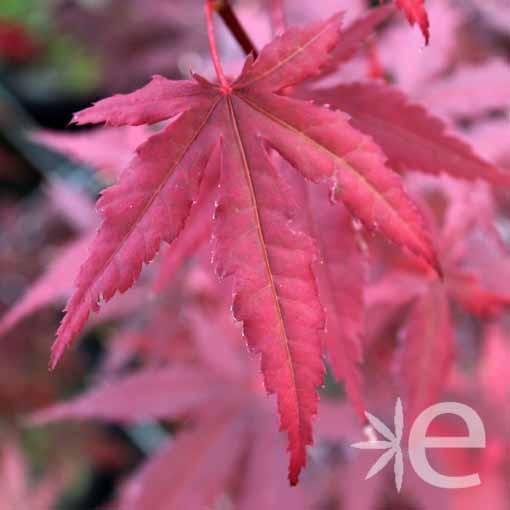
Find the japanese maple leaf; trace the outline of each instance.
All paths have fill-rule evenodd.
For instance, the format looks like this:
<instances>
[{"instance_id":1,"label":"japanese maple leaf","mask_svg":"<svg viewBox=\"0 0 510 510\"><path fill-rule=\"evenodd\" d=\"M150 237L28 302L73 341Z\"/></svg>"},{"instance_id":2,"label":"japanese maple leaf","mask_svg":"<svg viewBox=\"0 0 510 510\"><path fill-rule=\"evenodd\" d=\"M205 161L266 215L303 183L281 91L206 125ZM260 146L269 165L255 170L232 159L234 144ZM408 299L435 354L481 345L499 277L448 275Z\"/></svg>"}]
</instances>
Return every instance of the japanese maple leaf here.
<instances>
[{"instance_id":1,"label":"japanese maple leaf","mask_svg":"<svg viewBox=\"0 0 510 510\"><path fill-rule=\"evenodd\" d=\"M434 28L434 37L432 43L423 49L423 41L421 35L412 30L404 23L395 23L379 36L377 42L380 58L387 73L392 76L392 82L396 83L407 93L415 93L419 88L429 92L430 81L442 77L452 63L452 56L457 48L459 28L463 23L462 11L457 8L448 0L427 0L427 11L431 26ZM462 102L466 99L457 95L457 100Z\"/></svg>"},{"instance_id":2,"label":"japanese maple leaf","mask_svg":"<svg viewBox=\"0 0 510 510\"><path fill-rule=\"evenodd\" d=\"M341 30L340 37L341 44L337 45L333 51L332 58L330 64L321 70L321 75L325 76L337 70L340 66L353 57L360 48L366 43L368 38L372 35L376 28L386 21L396 10L390 5L387 5L372 9Z\"/></svg>"},{"instance_id":3,"label":"japanese maple leaf","mask_svg":"<svg viewBox=\"0 0 510 510\"><path fill-rule=\"evenodd\" d=\"M362 344L363 314L364 309L363 293L366 261L359 247L351 216L342 204L337 204L332 208L320 203L318 193L310 193L315 229L314 233L321 249L322 260L315 270L318 282L320 299L326 310L327 327L323 335L329 362L335 379L344 381L346 392L352 405L364 422L365 407L362 386L362 378L358 367L363 359Z\"/></svg>"},{"instance_id":4,"label":"japanese maple leaf","mask_svg":"<svg viewBox=\"0 0 510 510\"><path fill-rule=\"evenodd\" d=\"M186 299L178 304L174 314L170 309L170 319L176 320L180 313L187 310L191 344L196 354L195 359L186 361L175 356L171 365L147 366L127 376L109 377L105 383L73 400L60 404L36 414L36 421L43 422L67 419L99 419L129 424L149 419L186 420L182 431L168 441L120 491L118 506L123 510L139 508L201 508L211 505L236 479L242 483L236 498L237 508L268 508L284 506L301 507L299 491L291 490L285 480L284 437L278 432L270 403L265 398L259 375L243 352L243 342L238 328L232 323L225 310L210 316L198 311L196 303L190 311L186 303L195 298L186 293ZM170 344L176 339L170 334L165 337ZM154 328L163 324L159 318L154 324ZM134 395L138 404L132 405ZM211 349L211 338L216 348ZM218 467L218 457L223 461Z\"/></svg>"},{"instance_id":5,"label":"japanese maple leaf","mask_svg":"<svg viewBox=\"0 0 510 510\"><path fill-rule=\"evenodd\" d=\"M395 372L405 400L406 415L410 421L427 406L436 400L445 386L452 368L454 349L455 322L450 309L453 303L460 309L479 317L496 314L510 303L507 285L500 282L506 282L509 269L508 256L491 225L493 218L491 199L487 197L487 189L481 186L476 187L449 179L443 179L430 186L431 179L420 178L423 194L441 191L446 204L438 238L438 247L442 256L444 280L441 284L429 281L411 267L400 267L390 271L377 283L366 290L368 310L387 310L384 314L404 320L394 366ZM466 210L465 203L471 203L471 210Z\"/></svg>"},{"instance_id":6,"label":"japanese maple leaf","mask_svg":"<svg viewBox=\"0 0 510 510\"><path fill-rule=\"evenodd\" d=\"M286 184L267 156L270 147L283 156L303 177L315 183L328 182L333 200L341 199L354 216L438 269L435 254L416 208L404 192L397 175L385 165L385 155L371 139L351 126L346 114L287 97L277 93L315 75L338 40L339 20L338 16L302 29L290 29L263 49L256 61L249 56L239 77L231 82L220 76L220 85L194 74L192 81L173 81L158 77L135 93L108 98L77 114L73 120L79 124L103 122L112 126L151 124L170 119L170 123L138 148L136 155L115 186L104 191L97 205L104 218L87 261L83 264L52 350L51 364L53 368L65 349L82 328L91 311L98 311L100 299L109 300L117 291L125 292L139 275L143 263L151 262L163 241L171 244L185 227L205 177L216 172L220 174L213 225L213 262L219 278L233 276L233 314L243 325L250 347L260 355L267 391L277 394L281 426L289 435L290 466L289 477L294 484L306 459L306 446L312 443L311 420L317 409L317 388L323 377L320 333L324 320L311 265L318 256L316 242L292 221L299 206L287 200Z\"/></svg>"},{"instance_id":7,"label":"japanese maple leaf","mask_svg":"<svg viewBox=\"0 0 510 510\"><path fill-rule=\"evenodd\" d=\"M11 510L17 508L30 508L34 510L49 510L54 508L64 485L70 477L66 469L59 468L43 478L36 486L31 483L29 465L17 443L13 438L3 438L0 453L0 510Z\"/></svg>"},{"instance_id":8,"label":"japanese maple leaf","mask_svg":"<svg viewBox=\"0 0 510 510\"><path fill-rule=\"evenodd\" d=\"M510 106L510 100L508 92L510 85L510 68L505 61L494 58L486 62L476 65L469 65L461 67L455 72L440 80L436 80L436 83L430 84L421 92L421 100L432 107L437 111L456 118L469 117L475 117L488 112L500 110L507 110Z\"/></svg>"},{"instance_id":9,"label":"japanese maple leaf","mask_svg":"<svg viewBox=\"0 0 510 510\"><path fill-rule=\"evenodd\" d=\"M429 21L427 12L425 8L425 0L395 0L396 5L404 12L408 20L411 25L418 24L422 32L426 42L428 44L430 36L429 29Z\"/></svg>"},{"instance_id":10,"label":"japanese maple leaf","mask_svg":"<svg viewBox=\"0 0 510 510\"><path fill-rule=\"evenodd\" d=\"M417 299L410 312L397 355L395 367L397 378L405 393L404 397L407 403L406 414L410 422L429 405L433 403L444 387L450 373L454 357L454 331L447 294L440 285L430 285L426 292Z\"/></svg>"},{"instance_id":11,"label":"japanese maple leaf","mask_svg":"<svg viewBox=\"0 0 510 510\"><path fill-rule=\"evenodd\" d=\"M75 161L89 165L93 169L99 171L102 177L108 182L114 180L129 163L133 150L149 137L151 131L143 127L126 127L122 129L99 129L82 133L65 133L46 130L35 132L32 137L36 141L65 155Z\"/></svg>"},{"instance_id":12,"label":"japanese maple leaf","mask_svg":"<svg viewBox=\"0 0 510 510\"><path fill-rule=\"evenodd\" d=\"M345 384L346 393L361 422L366 422L362 379L359 366L363 360L363 351L362 347L364 302L363 293L368 258L362 249L362 242L352 217L343 204L339 203L331 205L323 200L324 188L311 184L304 187L299 179L292 179L292 169L279 159L281 171L287 170L285 176L293 185L296 202L305 204L300 219L302 228L316 240L320 253L320 259L314 266L314 271L317 282L320 300L326 312L326 327L322 334L328 362L334 377Z\"/></svg>"},{"instance_id":13,"label":"japanese maple leaf","mask_svg":"<svg viewBox=\"0 0 510 510\"><path fill-rule=\"evenodd\" d=\"M494 410L502 410L507 424L510 423L510 408L509 391L508 386L505 382L505 377L510 359L510 343L508 340L508 330L501 324L496 321L486 328L482 359L478 368L479 374L480 386L483 390L485 399L491 404Z\"/></svg>"},{"instance_id":14,"label":"japanese maple leaf","mask_svg":"<svg viewBox=\"0 0 510 510\"><path fill-rule=\"evenodd\" d=\"M389 164L397 170L415 170L432 174L446 173L454 177L469 180L485 180L492 183L506 186L510 185L510 176L476 154L469 145L448 131L444 122L430 113L420 105L410 102L404 93L393 87L379 83L349 83L314 91L306 91L303 97L313 97L317 100L347 112L352 116L352 125L371 136L383 149L389 160Z\"/></svg>"},{"instance_id":15,"label":"japanese maple leaf","mask_svg":"<svg viewBox=\"0 0 510 510\"><path fill-rule=\"evenodd\" d=\"M403 27L395 26L386 31L381 39L379 47L384 67L393 79L412 99L426 105L431 111L449 117L450 123L459 132L467 133L474 146L479 149L479 141L471 136L478 126L493 126L494 132L499 125L500 116L493 113L504 114L509 105L507 94L510 72L507 64L492 55L469 57L470 63L466 65L462 58L466 43L462 28L464 23L463 10L455 7L446 0L430 0L428 9L431 22L436 29L435 42L422 52L409 31ZM491 146L497 145L505 137L492 134ZM477 41L478 34L470 34L474 39L471 43L478 47Z\"/></svg>"},{"instance_id":16,"label":"japanese maple leaf","mask_svg":"<svg viewBox=\"0 0 510 510\"><path fill-rule=\"evenodd\" d=\"M92 237L89 235L68 244L55 255L53 261L40 277L34 282L23 296L0 319L0 336L3 335L20 321L42 307L60 300L60 304L69 296L71 288L69 281L77 276L81 261L86 254Z\"/></svg>"},{"instance_id":17,"label":"japanese maple leaf","mask_svg":"<svg viewBox=\"0 0 510 510\"><path fill-rule=\"evenodd\" d=\"M291 489L285 479L284 436L278 432L271 402L265 397L260 376L251 360L244 355L244 343L239 330L224 309L214 314L206 313L195 304L196 297L187 291L177 310L170 311L170 319L175 320L181 312L186 311L191 344L196 355L193 360L183 361L177 354L169 365L146 366L128 375L119 369L120 376L109 374L107 380L82 395L38 412L33 418L38 424L69 419L78 420L105 420L129 425L144 420L168 420L182 424L177 433L158 449L119 491L117 507L123 510L146 508L156 510L172 508L202 508L210 506L235 483L237 488L231 495L236 509L273 508L305 508L305 496L299 489ZM327 401L322 403L325 413L317 425L323 437L340 436L355 438L359 437L359 427L348 409ZM166 341L171 344L175 339L171 333ZM153 326L165 324L159 318Z\"/></svg>"}]
</instances>

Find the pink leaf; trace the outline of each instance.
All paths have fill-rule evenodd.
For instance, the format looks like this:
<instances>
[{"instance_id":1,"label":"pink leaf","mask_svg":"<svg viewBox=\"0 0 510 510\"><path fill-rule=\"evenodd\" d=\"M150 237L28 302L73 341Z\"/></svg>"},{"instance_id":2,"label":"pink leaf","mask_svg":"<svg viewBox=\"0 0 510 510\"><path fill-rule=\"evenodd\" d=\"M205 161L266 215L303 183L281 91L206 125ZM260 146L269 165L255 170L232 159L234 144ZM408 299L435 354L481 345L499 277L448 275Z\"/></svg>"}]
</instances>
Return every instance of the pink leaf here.
<instances>
[{"instance_id":1,"label":"pink leaf","mask_svg":"<svg viewBox=\"0 0 510 510\"><path fill-rule=\"evenodd\" d=\"M291 488L285 481L285 463L283 462L284 440L281 434L277 430L275 421L268 409L261 409L259 420L252 426L249 448L249 461L246 467L246 474L241 488L239 501L236 507L240 510L254 510L280 508L291 508L295 510L305 510L305 496L299 487Z\"/></svg>"},{"instance_id":2,"label":"pink leaf","mask_svg":"<svg viewBox=\"0 0 510 510\"><path fill-rule=\"evenodd\" d=\"M161 264L152 287L157 292L162 292L170 283L178 271L188 258L193 256L211 237L211 221L214 211L214 202L216 198L219 175L212 166L211 171L205 175L196 204L191 210L187 223L187 227L175 241L171 246L166 247L161 255Z\"/></svg>"},{"instance_id":3,"label":"pink leaf","mask_svg":"<svg viewBox=\"0 0 510 510\"><path fill-rule=\"evenodd\" d=\"M220 381L209 376L196 368L183 366L158 369L147 369L116 380L112 380L77 398L42 410L32 415L31 421L38 424L70 419L78 420L91 419L129 423L153 419L165 419L187 416L206 404L212 397L222 393Z\"/></svg>"},{"instance_id":4,"label":"pink leaf","mask_svg":"<svg viewBox=\"0 0 510 510\"><path fill-rule=\"evenodd\" d=\"M66 347L82 328L91 311L98 311L100 299L107 301L118 291L124 292L132 285L139 275L142 265L151 261L159 249L161 241L172 242L182 230L198 191L205 164L204 153L199 149L187 151L210 113L206 108L201 115L185 113L161 132L154 136L137 149L137 155L116 185L104 191L97 205L103 220L88 259L82 267L76 283L77 289L66 306L66 314L59 329L52 350L51 366L54 367Z\"/></svg>"},{"instance_id":5,"label":"pink leaf","mask_svg":"<svg viewBox=\"0 0 510 510\"><path fill-rule=\"evenodd\" d=\"M22 320L42 307L64 300L72 290L72 281L78 273L81 262L85 256L92 239L90 235L71 243L60 251L44 273L35 281L21 298L0 320L0 337Z\"/></svg>"},{"instance_id":6,"label":"pink leaf","mask_svg":"<svg viewBox=\"0 0 510 510\"><path fill-rule=\"evenodd\" d=\"M245 417L223 420L198 427L193 431L180 434L175 441L170 441L156 456L151 458L134 477L125 484L120 493L118 508L122 510L137 510L141 509L164 510L171 508L180 509L191 509L214 508L216 500L235 473L244 449L244 437L247 431L247 421Z\"/></svg>"},{"instance_id":7,"label":"pink leaf","mask_svg":"<svg viewBox=\"0 0 510 510\"><path fill-rule=\"evenodd\" d=\"M74 160L91 166L94 170L98 170L105 179L110 180L117 178L130 161L136 148L149 137L150 133L146 127L127 127L119 129L102 128L82 133L67 133L48 131L35 132L32 137L36 141L45 145L52 149L62 153Z\"/></svg>"},{"instance_id":8,"label":"pink leaf","mask_svg":"<svg viewBox=\"0 0 510 510\"><path fill-rule=\"evenodd\" d=\"M326 21L312 24L305 28L290 28L281 35L277 37L262 50L259 56L255 61L248 57L241 75L234 83L235 88L243 89L256 87L258 91L270 92L279 90L296 84L317 74L324 65L331 59L330 51L337 45L342 15L335 15Z\"/></svg>"},{"instance_id":9,"label":"pink leaf","mask_svg":"<svg viewBox=\"0 0 510 510\"><path fill-rule=\"evenodd\" d=\"M422 107L408 102L404 94L393 88L382 84L367 84L357 83L337 86L331 89L323 90L318 93L320 100L348 113L353 117L352 122L353 126L372 136L389 158L391 166L397 169L414 170L435 174L444 172L453 176L472 180L481 179L494 183L509 185L510 175L500 172L492 165L475 154L468 144L447 133L444 123L439 119L431 115Z\"/></svg>"},{"instance_id":10,"label":"pink leaf","mask_svg":"<svg viewBox=\"0 0 510 510\"><path fill-rule=\"evenodd\" d=\"M359 248L352 223L352 217L340 203L334 205L321 203L317 196L312 193L311 209L315 219L315 229L322 256L321 263L316 265L316 273L318 278L320 299L326 310L326 330L324 334L328 356L334 376L345 383L347 394L359 417L364 421L365 406L359 365L363 357L361 340L363 317L363 288L365 277L364 257Z\"/></svg>"},{"instance_id":11,"label":"pink leaf","mask_svg":"<svg viewBox=\"0 0 510 510\"><path fill-rule=\"evenodd\" d=\"M508 417L509 405L509 391L506 377L510 360L510 343L507 331L503 324L493 323L488 326L486 331L481 362L479 366L479 376L482 389L486 399L497 409L506 410Z\"/></svg>"},{"instance_id":12,"label":"pink leaf","mask_svg":"<svg viewBox=\"0 0 510 510\"><path fill-rule=\"evenodd\" d=\"M379 231L390 240L407 248L437 270L439 266L421 216L405 192L397 175L385 166L385 156L372 139L352 128L347 115L339 111L333 111L289 98L252 94L249 98L241 94L244 102L239 105L244 116L261 127L270 145L307 178L314 182L330 182L334 199L341 199L354 216L360 219L370 229ZM311 125L309 119L315 119Z\"/></svg>"},{"instance_id":13,"label":"pink leaf","mask_svg":"<svg viewBox=\"0 0 510 510\"><path fill-rule=\"evenodd\" d=\"M324 322L311 265L317 257L316 243L292 221L297 209L285 199L285 184L268 160L267 147L273 147L304 177L316 183L329 183L334 199L341 198L354 215L390 239L418 255L438 271L438 264L420 215L404 191L397 175L384 165L384 155L371 139L350 126L347 115L271 93L313 76L318 66L326 63L340 31L338 14L325 22L286 32L263 50L254 62L249 57L238 80L218 86L195 74L193 82L173 82L158 78L139 92L107 99L77 115L77 122L106 122L113 125L152 123L173 117L171 123L139 148L137 156L121 176L118 184L104 193L98 204L104 219L89 260L84 265L53 348L52 366L83 326L90 312L99 308L99 302L131 287L143 264L152 261L162 240L171 243L185 226L193 203L201 198L198 191L203 172L208 177L222 169L214 223L214 264L220 277L233 276L234 315L243 322L249 345L262 355L262 368L267 390L277 394L282 428L289 433L290 479L294 484L306 459L306 446L312 442L311 420L316 411L317 391L323 375L320 330Z\"/></svg>"},{"instance_id":14,"label":"pink leaf","mask_svg":"<svg viewBox=\"0 0 510 510\"><path fill-rule=\"evenodd\" d=\"M508 91L510 90L510 66L502 60L495 59L483 64L461 67L458 71L441 80L437 80L423 91L421 98L427 104L436 111L454 116L474 116L483 114L497 109L506 110L510 107L510 99Z\"/></svg>"},{"instance_id":15,"label":"pink leaf","mask_svg":"<svg viewBox=\"0 0 510 510\"><path fill-rule=\"evenodd\" d=\"M397 360L397 372L404 394L406 414L412 419L437 399L446 384L453 358L454 339L448 300L443 287L439 284L431 284L429 290L420 297L414 306L408 321Z\"/></svg>"},{"instance_id":16,"label":"pink leaf","mask_svg":"<svg viewBox=\"0 0 510 510\"><path fill-rule=\"evenodd\" d=\"M317 400L316 387L321 384L323 375L319 330L324 323L311 266L316 256L316 249L312 239L291 226L291 212L285 201L285 190L257 136L250 136L249 124L241 124L225 141L231 153L228 161L224 161L221 177L221 191L215 214L215 245L214 262L219 277L235 275L233 288L234 298L233 311L235 318L243 322L244 332L252 348L262 355L262 370L268 392L277 394L282 428L288 432L291 461L289 472L291 483L295 484L300 469L306 462L305 446L312 443L311 419L316 413ZM243 173L235 172L235 168L243 168Z\"/></svg>"},{"instance_id":17,"label":"pink leaf","mask_svg":"<svg viewBox=\"0 0 510 510\"><path fill-rule=\"evenodd\" d=\"M408 20L411 25L418 24L422 32L426 42L428 45L429 39L429 22L427 12L425 8L425 0L395 0L396 4L405 14Z\"/></svg>"},{"instance_id":18,"label":"pink leaf","mask_svg":"<svg viewBox=\"0 0 510 510\"><path fill-rule=\"evenodd\" d=\"M383 6L378 8L372 9L366 14L350 24L347 28L343 28L340 33L339 39L339 43L332 52L331 62L327 67L327 71L336 69L341 64L350 59L368 39L371 34L396 10L391 6Z\"/></svg>"},{"instance_id":19,"label":"pink leaf","mask_svg":"<svg viewBox=\"0 0 510 510\"><path fill-rule=\"evenodd\" d=\"M191 81L172 81L160 76L154 76L151 82L146 86L131 94L118 94L98 102L91 107L76 113L73 118L73 122L79 125L103 123L109 126L136 126L144 124L153 124L173 117L178 114L195 107L200 107L203 103L204 90L198 84Z\"/></svg>"}]
</instances>

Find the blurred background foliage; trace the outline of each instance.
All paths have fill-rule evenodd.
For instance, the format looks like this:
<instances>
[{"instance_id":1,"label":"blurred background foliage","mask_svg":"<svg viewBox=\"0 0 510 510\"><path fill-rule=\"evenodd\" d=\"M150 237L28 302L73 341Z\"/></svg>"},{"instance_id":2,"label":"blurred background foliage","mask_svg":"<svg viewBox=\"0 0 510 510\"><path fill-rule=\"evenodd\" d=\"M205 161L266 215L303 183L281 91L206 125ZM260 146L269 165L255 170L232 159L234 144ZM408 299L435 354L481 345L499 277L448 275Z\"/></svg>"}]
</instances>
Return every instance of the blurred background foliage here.
<instances>
[{"instance_id":1,"label":"blurred background foliage","mask_svg":"<svg viewBox=\"0 0 510 510\"><path fill-rule=\"evenodd\" d=\"M18 63L18 68L15 73L14 82L17 88L28 94L41 98L50 94L84 94L96 88L99 78L99 70L98 59L76 38L59 30L54 13L57 3L46 0L4 0L0 6L0 35L4 32L4 46L10 45L12 53L5 51L3 61ZM9 42L4 26L11 24L11 38ZM38 84L38 88L30 87L35 79ZM18 38L16 48L13 39L17 34Z\"/></svg>"},{"instance_id":2,"label":"blurred background foliage","mask_svg":"<svg viewBox=\"0 0 510 510\"><path fill-rule=\"evenodd\" d=\"M99 188L97 175L88 168L33 143L31 133L41 128L64 129L74 112L105 95L131 90L143 84L155 73L177 78L185 76L190 68L207 71L208 61L200 0L0 0L0 317L54 258L56 252L77 234L76 224L66 216L48 191L57 177L93 201ZM65 510L93 510L108 502L119 479L132 470L160 440L161 430L157 427L128 428L94 424L64 425L34 428L23 427L25 416L32 411L76 394L93 381L104 350L105 339L112 332L109 324L96 325L67 357L59 370L51 374L46 370L49 346L61 315L57 307L48 307L29 318L0 340L0 450L6 449L2 458L19 467L25 462L28 495L36 484L54 483L60 494L58 508ZM459 62L463 57L487 59L494 55L510 57L510 30L507 34L490 17L482 23L485 10L473 0L451 1L459 11L470 4L459 32ZM241 1L253 27L255 40L264 38L267 32L261 12L266 1ZM304 2L296 0L296 19L313 18L345 1ZM237 55L232 48L235 44L225 36L224 49L228 55ZM327 392L337 397L342 392L328 379ZM407 33L412 31L401 18L398 27ZM29 510L43 510L34 503ZM0 460L0 479L4 467Z\"/></svg>"}]
</instances>

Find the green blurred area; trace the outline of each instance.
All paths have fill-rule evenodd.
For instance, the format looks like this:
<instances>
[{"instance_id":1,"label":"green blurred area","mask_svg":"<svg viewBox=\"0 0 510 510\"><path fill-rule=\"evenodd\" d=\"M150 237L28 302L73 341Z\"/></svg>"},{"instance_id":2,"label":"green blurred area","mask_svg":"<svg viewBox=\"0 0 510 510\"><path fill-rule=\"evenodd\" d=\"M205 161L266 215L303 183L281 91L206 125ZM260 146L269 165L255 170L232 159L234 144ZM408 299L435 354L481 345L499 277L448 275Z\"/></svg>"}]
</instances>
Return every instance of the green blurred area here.
<instances>
[{"instance_id":1,"label":"green blurred area","mask_svg":"<svg viewBox=\"0 0 510 510\"><path fill-rule=\"evenodd\" d=\"M54 9L58 7L59 2L46 0L1 0L0 5L0 20L7 21L12 21L24 27L34 39L40 49L36 58L21 69L17 68L16 72L25 83L25 90L27 81L37 83L40 93L46 94L50 91L68 95L85 94L96 87L100 78L100 67L97 57L93 56L87 49L71 36L60 31L55 23Z\"/></svg>"},{"instance_id":2,"label":"green blurred area","mask_svg":"<svg viewBox=\"0 0 510 510\"><path fill-rule=\"evenodd\" d=\"M2 0L0 7L0 17L16 20L28 27L38 30L42 30L50 26L50 10L54 3L46 0Z\"/></svg>"}]
</instances>

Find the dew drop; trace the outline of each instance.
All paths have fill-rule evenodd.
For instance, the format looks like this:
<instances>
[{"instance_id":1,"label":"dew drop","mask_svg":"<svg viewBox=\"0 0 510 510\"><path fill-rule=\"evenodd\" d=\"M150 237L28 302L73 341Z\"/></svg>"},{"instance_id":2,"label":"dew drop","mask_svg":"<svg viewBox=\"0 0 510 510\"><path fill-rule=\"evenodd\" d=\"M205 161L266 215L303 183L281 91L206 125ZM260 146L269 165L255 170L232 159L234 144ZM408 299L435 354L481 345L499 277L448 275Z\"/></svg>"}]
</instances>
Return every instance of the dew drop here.
<instances>
[{"instance_id":1,"label":"dew drop","mask_svg":"<svg viewBox=\"0 0 510 510\"><path fill-rule=\"evenodd\" d=\"M367 244L364 239L361 236L357 238L357 244L358 248L362 253L366 253L368 252L368 248Z\"/></svg>"},{"instance_id":2,"label":"dew drop","mask_svg":"<svg viewBox=\"0 0 510 510\"><path fill-rule=\"evenodd\" d=\"M356 232L360 232L363 228L363 225L361 221L357 218L353 218L352 221L352 225L354 229Z\"/></svg>"},{"instance_id":3,"label":"dew drop","mask_svg":"<svg viewBox=\"0 0 510 510\"><path fill-rule=\"evenodd\" d=\"M329 199L332 204L338 203L337 202L337 196L341 193L341 189L340 184L338 181L334 181L329 193Z\"/></svg>"}]
</instances>

